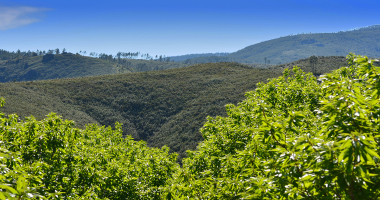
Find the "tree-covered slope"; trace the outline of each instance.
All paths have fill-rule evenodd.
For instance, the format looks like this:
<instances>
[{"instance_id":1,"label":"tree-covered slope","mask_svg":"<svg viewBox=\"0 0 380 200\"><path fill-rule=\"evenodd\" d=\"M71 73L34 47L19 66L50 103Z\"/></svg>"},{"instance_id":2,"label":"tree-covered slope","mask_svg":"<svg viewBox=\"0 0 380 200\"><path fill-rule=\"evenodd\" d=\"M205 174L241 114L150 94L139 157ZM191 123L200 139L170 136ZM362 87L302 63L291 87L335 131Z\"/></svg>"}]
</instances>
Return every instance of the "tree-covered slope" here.
<instances>
[{"instance_id":1,"label":"tree-covered slope","mask_svg":"<svg viewBox=\"0 0 380 200\"><path fill-rule=\"evenodd\" d=\"M23 117L33 114L40 119L52 111L62 114L65 119L73 119L80 125L90 122L106 125L112 125L117 121L123 124L123 132L130 135L137 140L147 140L151 146L169 145L173 151L180 152L182 157L186 149L194 149L197 143L202 140L199 129L208 115L215 116L223 113L224 105L231 103L236 103L242 99L245 92L253 89L256 83L265 81L269 77L279 76L280 72L252 68L234 63L221 63L219 64L207 64L178 69L159 71L106 76L48 81L9 83L0 84L0 90L2 95L8 102L3 109L5 113L17 113Z\"/></svg>"},{"instance_id":2,"label":"tree-covered slope","mask_svg":"<svg viewBox=\"0 0 380 200\"><path fill-rule=\"evenodd\" d=\"M51 54L51 60L43 60L43 56L25 57L21 57L9 60L0 61L0 82L7 82L15 80L18 81L44 80L45 79L72 78L76 77L93 76L105 74L114 74L118 72L117 64L111 62L99 59L81 56L82 55L68 54L57 54L55 55ZM131 69L126 69L125 72L131 72Z\"/></svg>"},{"instance_id":3,"label":"tree-covered slope","mask_svg":"<svg viewBox=\"0 0 380 200\"><path fill-rule=\"evenodd\" d=\"M269 66L269 68L275 70L275 69L280 70L282 70L288 68L294 68L292 67L296 66L300 67L303 70L308 72L312 72L317 76L331 71L338 68L336 67L339 66L345 66L347 61L346 57L342 56L329 56L327 57L323 56L319 56L321 57L316 57L315 64L315 70L313 70L313 64L311 60L313 58L311 57L305 59L301 59L293 62L282 64L271 66Z\"/></svg>"},{"instance_id":4,"label":"tree-covered slope","mask_svg":"<svg viewBox=\"0 0 380 200\"><path fill-rule=\"evenodd\" d=\"M302 34L282 37L262 42L248 46L236 52L234 52L226 56L216 57L202 57L191 59L186 62L191 63L218 62L260 63L266 63L269 59L270 64L289 63L301 59L307 58L313 55L318 56L345 56L351 52L362 55L366 55L370 57L380 57L380 25L376 25L350 31L343 31L336 33L324 33Z\"/></svg>"},{"instance_id":5,"label":"tree-covered slope","mask_svg":"<svg viewBox=\"0 0 380 200\"><path fill-rule=\"evenodd\" d=\"M202 139L199 129L205 121L207 116L215 116L224 114L225 105L231 103L235 104L243 99L245 92L255 88L256 83L265 81L269 78L277 77L283 72L283 67L273 68L255 68L235 63L208 63L183 68L159 71L81 78L11 83L0 84L0 93L8 102L2 110L7 114L16 113L22 118L32 115L41 120L50 112L55 112L67 119L73 120L81 127L89 123L97 123L101 125L112 125L117 121L123 124L123 132L130 135L137 140L146 140L150 146L160 147L167 144L174 151L179 152L181 158L185 156L185 150L194 149ZM309 62L305 61L299 61L300 67L308 71ZM339 67L324 68L321 60L320 65L323 73ZM345 66L345 59L340 59L335 66ZM333 58L322 58L327 62L335 62Z\"/></svg>"},{"instance_id":6,"label":"tree-covered slope","mask_svg":"<svg viewBox=\"0 0 380 200\"><path fill-rule=\"evenodd\" d=\"M42 56L23 56L16 53L11 53L9 57L13 59L3 60L0 61L0 82L19 81L45 80L48 79L71 78L104 75L146 71L161 70L189 66L185 64L170 62L162 62L150 60L126 59L115 60L115 59L108 60L83 56L76 54L67 53L63 54L49 54Z\"/></svg>"}]
</instances>

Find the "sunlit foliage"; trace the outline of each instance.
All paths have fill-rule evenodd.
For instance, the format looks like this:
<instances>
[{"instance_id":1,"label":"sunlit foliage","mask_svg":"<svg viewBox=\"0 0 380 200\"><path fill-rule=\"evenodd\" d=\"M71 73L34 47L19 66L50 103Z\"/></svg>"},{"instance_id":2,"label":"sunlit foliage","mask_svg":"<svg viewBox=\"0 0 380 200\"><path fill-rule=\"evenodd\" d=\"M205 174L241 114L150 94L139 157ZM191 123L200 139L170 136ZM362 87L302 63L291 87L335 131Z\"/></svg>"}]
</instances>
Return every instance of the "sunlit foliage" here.
<instances>
[{"instance_id":1,"label":"sunlit foliage","mask_svg":"<svg viewBox=\"0 0 380 200\"><path fill-rule=\"evenodd\" d=\"M24 122L18 122L17 116L13 115L6 118L1 118L0 131L1 150L5 155L2 160L2 173L0 177L4 183L0 187L8 191L0 194L0 200L2 195L19 195L24 191L23 198L31 198L37 195L47 198L60 199L98 199L145 199L158 198L161 193L161 189L171 177L173 173L178 167L176 154L169 154L167 146L160 149L147 147L145 142L135 142L130 136L124 139L121 132L121 126L117 123L115 129L90 125L83 129L72 128L74 122L61 119L53 113L43 120L38 121L31 117ZM22 190L25 185L31 186Z\"/></svg>"},{"instance_id":2,"label":"sunlit foliage","mask_svg":"<svg viewBox=\"0 0 380 200\"><path fill-rule=\"evenodd\" d=\"M312 74L306 74L296 66L292 71L285 70L284 75L265 84L259 84L257 90L247 93L247 98L237 106L227 105L228 117L209 118L201 131L205 139L198 147L197 151L188 151L189 157L183 161L183 167L175 176L167 190L167 194L175 198L224 199L353 199L377 199L380 194L379 144L379 117L380 111L379 96L380 92L379 67L374 67L368 58L350 54L348 57L350 66L342 68L320 78L320 85Z\"/></svg>"}]
</instances>

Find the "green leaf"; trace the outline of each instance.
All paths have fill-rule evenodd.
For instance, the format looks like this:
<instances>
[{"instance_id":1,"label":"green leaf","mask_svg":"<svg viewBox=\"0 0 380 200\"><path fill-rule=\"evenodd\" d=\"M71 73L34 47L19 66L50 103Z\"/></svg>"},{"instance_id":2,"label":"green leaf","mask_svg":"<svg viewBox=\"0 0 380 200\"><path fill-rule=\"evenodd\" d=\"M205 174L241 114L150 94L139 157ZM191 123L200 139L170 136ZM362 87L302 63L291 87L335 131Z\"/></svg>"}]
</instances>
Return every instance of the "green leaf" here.
<instances>
[{"instance_id":1,"label":"green leaf","mask_svg":"<svg viewBox=\"0 0 380 200\"><path fill-rule=\"evenodd\" d=\"M369 154L374 157L376 157L380 159L380 156L373 150L367 147L364 147L365 152Z\"/></svg>"},{"instance_id":2,"label":"green leaf","mask_svg":"<svg viewBox=\"0 0 380 200\"><path fill-rule=\"evenodd\" d=\"M14 194L18 194L17 190L16 190L13 188L7 185L2 184L1 186L0 184L0 188L3 189L7 190Z\"/></svg>"},{"instance_id":3,"label":"green leaf","mask_svg":"<svg viewBox=\"0 0 380 200\"><path fill-rule=\"evenodd\" d=\"M340 154L338 158L338 162L342 162L347 158L349 154L350 148L347 148L343 150Z\"/></svg>"}]
</instances>

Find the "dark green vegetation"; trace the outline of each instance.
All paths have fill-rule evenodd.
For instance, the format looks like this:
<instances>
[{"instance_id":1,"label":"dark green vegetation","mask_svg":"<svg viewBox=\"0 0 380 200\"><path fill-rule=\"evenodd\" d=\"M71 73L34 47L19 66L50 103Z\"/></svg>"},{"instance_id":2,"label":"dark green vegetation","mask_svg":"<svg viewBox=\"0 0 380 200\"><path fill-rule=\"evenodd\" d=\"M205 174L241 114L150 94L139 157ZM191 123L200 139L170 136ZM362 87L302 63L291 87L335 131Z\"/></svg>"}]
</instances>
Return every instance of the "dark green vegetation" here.
<instances>
[{"instance_id":1,"label":"dark green vegetation","mask_svg":"<svg viewBox=\"0 0 380 200\"><path fill-rule=\"evenodd\" d=\"M380 57L380 25L376 25L363 28L357 30L334 33L323 33L303 34L281 37L249 46L226 56L202 57L194 58L185 62L190 63L221 62L257 63L276 64L293 62L297 60L307 58L313 55L318 56L345 56L351 52L358 54L366 55L372 57Z\"/></svg>"},{"instance_id":2,"label":"dark green vegetation","mask_svg":"<svg viewBox=\"0 0 380 200\"><path fill-rule=\"evenodd\" d=\"M181 158L185 157L185 150L194 149L202 137L199 131L207 116L225 115L225 105L229 103L235 104L243 100L245 92L253 90L258 82L264 82L268 79L280 76L283 70L282 66L271 68L254 68L235 63L212 63L170 70L82 78L44 81L9 83L0 84L0 93L8 102L2 110L6 114L16 113L22 118L32 115L41 120L50 112L55 112L67 119L74 120L80 128L89 123L111 126L117 121L123 124L123 132L138 140L146 140L149 146L160 147L167 145L171 150L179 153ZM318 67L325 73L346 64L345 58L325 57L320 59ZM293 63L308 71L309 69L309 62L304 60ZM325 63L331 63L337 64L333 67Z\"/></svg>"},{"instance_id":3,"label":"dark green vegetation","mask_svg":"<svg viewBox=\"0 0 380 200\"><path fill-rule=\"evenodd\" d=\"M52 54L40 55L36 53L25 54L19 53L12 53L5 51L0 51L0 78L0 82L21 81L43 80L50 79L69 78L115 74L146 71L161 70L189 66L185 64L170 62L162 62L150 60L134 59L121 59L109 58L102 55L100 58L95 58L68 53L60 54Z\"/></svg>"},{"instance_id":4,"label":"dark green vegetation","mask_svg":"<svg viewBox=\"0 0 380 200\"><path fill-rule=\"evenodd\" d=\"M269 69L277 70L281 70L282 71L286 68L292 68L293 66L297 66L301 68L303 70L307 72L314 72L312 73L318 76L325 73L329 72L332 70L337 69L336 65L337 66L345 66L347 61L346 57L342 56L332 56L324 57L326 56L316 57L314 56L315 67L313 70L313 56L306 59L302 59L289 63L277 65L269 67Z\"/></svg>"},{"instance_id":5,"label":"dark green vegetation","mask_svg":"<svg viewBox=\"0 0 380 200\"><path fill-rule=\"evenodd\" d=\"M380 195L380 155L380 103L380 68L373 66L371 61L364 57L349 55L349 65L321 77L318 84L316 77L311 74L306 74L297 67L284 70L283 76L271 80L266 84L260 83L255 90L246 94L246 99L236 106L231 104L227 105L227 115L223 117L209 117L201 130L204 141L199 144L197 150L188 152L181 168L175 163L176 154L169 154L166 147L160 149L147 147L143 142L135 142L129 137L122 139L121 127L117 122L114 129L90 125L83 129L75 129L71 121L64 121L52 114L42 121L36 121L33 117L19 123L17 116L0 117L1 185L0 199L12 194L19 199L46 197L56 199L304 199L378 199Z\"/></svg>"}]
</instances>

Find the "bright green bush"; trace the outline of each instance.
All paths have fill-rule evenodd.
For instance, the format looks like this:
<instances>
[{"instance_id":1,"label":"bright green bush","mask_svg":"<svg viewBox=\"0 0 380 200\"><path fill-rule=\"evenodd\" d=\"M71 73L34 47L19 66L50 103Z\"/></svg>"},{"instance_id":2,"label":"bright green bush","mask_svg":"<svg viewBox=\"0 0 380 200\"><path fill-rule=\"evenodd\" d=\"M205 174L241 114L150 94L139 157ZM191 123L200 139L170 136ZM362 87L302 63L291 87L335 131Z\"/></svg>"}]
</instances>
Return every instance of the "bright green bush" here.
<instances>
[{"instance_id":1,"label":"bright green bush","mask_svg":"<svg viewBox=\"0 0 380 200\"><path fill-rule=\"evenodd\" d=\"M0 127L0 140L7 151L19 155L19 159L15 160L21 167L23 173L28 174L24 180L24 184L29 184L37 193L46 198L69 199L148 199L159 198L162 188L171 177L172 173L178 169L177 155L168 153L169 149L165 146L161 149L147 147L145 141L135 142L131 137L123 138L120 124L116 124L115 130L95 125L88 125L84 130L73 128L73 121L64 121L53 113L44 120L38 121L31 117L27 118L25 122L17 122L17 115L12 115L7 118L2 117ZM1 177L14 188L20 187L14 183L18 168L10 162L13 159L8 159L8 162L3 162L3 166L10 171ZM9 193L15 193L11 188L5 188ZM24 196L27 198L32 196Z\"/></svg>"},{"instance_id":2,"label":"bright green bush","mask_svg":"<svg viewBox=\"0 0 380 200\"><path fill-rule=\"evenodd\" d=\"M320 78L320 85L312 74L306 74L296 67L291 72L285 69L283 77L271 80L266 84L259 84L257 90L247 93L247 98L237 106L227 105L228 117L208 118L208 121L201 130L205 141L200 143L196 151L188 151L189 157L183 161L183 168L179 170L167 189L166 194L176 199L182 198L209 199L331 199L376 199L380 197L379 160L380 147L379 120L380 69L373 66L368 58L349 54L349 67L344 67Z\"/></svg>"}]
</instances>

